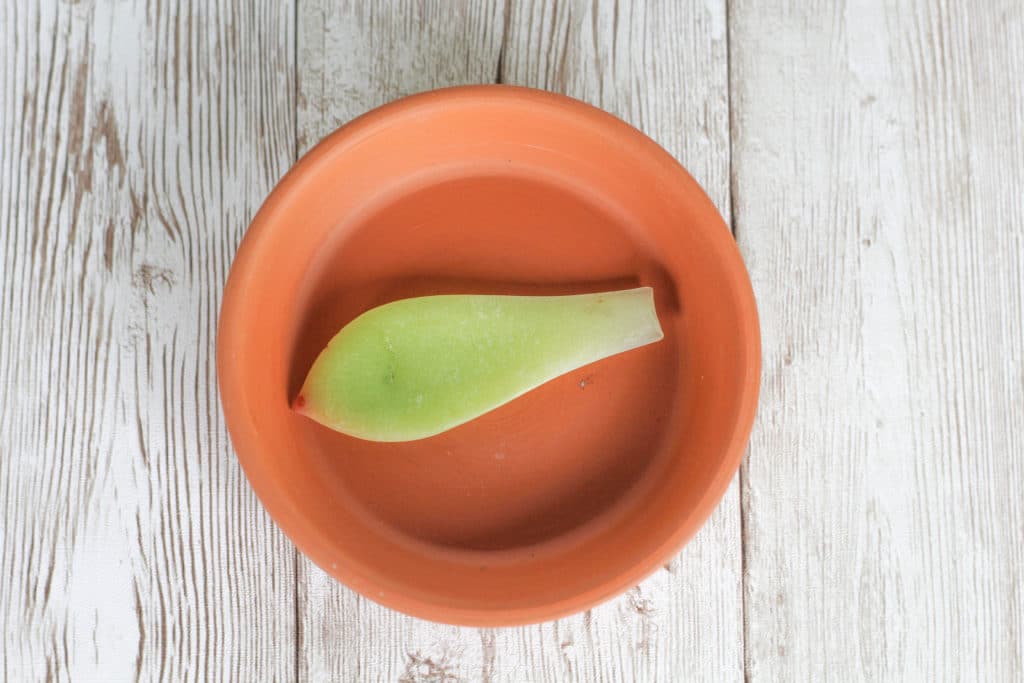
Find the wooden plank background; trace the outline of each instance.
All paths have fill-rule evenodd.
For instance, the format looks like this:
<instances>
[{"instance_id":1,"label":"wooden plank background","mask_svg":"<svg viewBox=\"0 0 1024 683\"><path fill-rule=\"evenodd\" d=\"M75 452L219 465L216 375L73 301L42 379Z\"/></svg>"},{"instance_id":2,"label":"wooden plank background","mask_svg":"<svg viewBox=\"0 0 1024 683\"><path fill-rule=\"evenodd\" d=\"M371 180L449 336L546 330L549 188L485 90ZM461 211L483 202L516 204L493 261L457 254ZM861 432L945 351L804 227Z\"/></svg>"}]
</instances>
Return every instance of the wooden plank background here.
<instances>
[{"instance_id":1,"label":"wooden plank background","mask_svg":"<svg viewBox=\"0 0 1024 683\"><path fill-rule=\"evenodd\" d=\"M1024 680L1024 195L1024 5L1020 1L969 3L941 0L788 3L739 0L730 9L735 229L759 298L764 338L763 392L757 428L742 471L743 487L747 674L759 680Z\"/></svg>"},{"instance_id":2,"label":"wooden plank background","mask_svg":"<svg viewBox=\"0 0 1024 683\"><path fill-rule=\"evenodd\" d=\"M275 1L13 0L0 4L0 670L1 680L475 681L1024 680L1024 123L1024 6L1017 0L959 3L948 0L549 2L522 0ZM424 623L381 608L335 583L294 551L251 494L229 445L216 395L213 343L220 295L233 253L256 207L300 153L350 118L395 97L445 85L498 81L560 91L601 106L643 129L688 167L733 225L758 296L764 336L763 396L751 447L739 477L706 527L665 569L617 600L572 618L516 629L468 629Z\"/></svg>"}]
</instances>

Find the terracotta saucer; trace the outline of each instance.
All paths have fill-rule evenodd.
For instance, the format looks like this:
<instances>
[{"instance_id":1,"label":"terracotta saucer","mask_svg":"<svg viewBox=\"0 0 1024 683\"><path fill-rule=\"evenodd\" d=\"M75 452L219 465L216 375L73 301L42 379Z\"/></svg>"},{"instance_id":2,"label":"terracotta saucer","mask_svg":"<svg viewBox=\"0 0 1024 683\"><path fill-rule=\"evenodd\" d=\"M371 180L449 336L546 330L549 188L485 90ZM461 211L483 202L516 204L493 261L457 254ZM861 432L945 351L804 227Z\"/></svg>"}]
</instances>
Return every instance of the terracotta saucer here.
<instances>
[{"instance_id":1,"label":"terracotta saucer","mask_svg":"<svg viewBox=\"0 0 1024 683\"><path fill-rule=\"evenodd\" d=\"M759 383L760 345L755 303L748 277L729 230L704 192L673 158L640 132L607 113L566 97L504 85L446 89L404 99L371 112L332 134L302 159L277 186L253 221L235 259L224 295L218 334L218 376L226 422L243 468L263 504L300 550L331 575L376 602L428 620L470 625L506 625L547 620L583 610L634 585L670 559L706 520L738 468L754 418ZM317 353L340 327L366 309L398 298L437 293L551 294L617 289L640 285L653 286L666 339L568 374L472 422L432 439L396 444L371 443L334 433L291 411L289 405Z\"/></svg>"}]
</instances>

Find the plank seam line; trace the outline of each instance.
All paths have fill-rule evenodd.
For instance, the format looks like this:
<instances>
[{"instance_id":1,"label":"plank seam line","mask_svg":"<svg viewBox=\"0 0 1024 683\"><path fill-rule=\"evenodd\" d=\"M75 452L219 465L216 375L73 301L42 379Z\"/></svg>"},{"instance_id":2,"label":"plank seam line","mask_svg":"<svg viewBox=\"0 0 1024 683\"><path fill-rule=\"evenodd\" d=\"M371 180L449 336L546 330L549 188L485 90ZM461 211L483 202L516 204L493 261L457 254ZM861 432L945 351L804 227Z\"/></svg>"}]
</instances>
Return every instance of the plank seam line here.
<instances>
[{"instance_id":1,"label":"plank seam line","mask_svg":"<svg viewBox=\"0 0 1024 683\"><path fill-rule=\"evenodd\" d=\"M725 19L726 82L727 86L726 97L728 124L728 195L729 227L734 239L738 241L736 202L736 175L734 162L735 114L733 106L733 76L731 31L732 25L731 0L724 0ZM747 683L751 680L749 648L747 590L748 551L746 540L746 479L744 475L744 468L742 462L738 471L740 530L740 572L741 644L743 679Z\"/></svg>"}]
</instances>

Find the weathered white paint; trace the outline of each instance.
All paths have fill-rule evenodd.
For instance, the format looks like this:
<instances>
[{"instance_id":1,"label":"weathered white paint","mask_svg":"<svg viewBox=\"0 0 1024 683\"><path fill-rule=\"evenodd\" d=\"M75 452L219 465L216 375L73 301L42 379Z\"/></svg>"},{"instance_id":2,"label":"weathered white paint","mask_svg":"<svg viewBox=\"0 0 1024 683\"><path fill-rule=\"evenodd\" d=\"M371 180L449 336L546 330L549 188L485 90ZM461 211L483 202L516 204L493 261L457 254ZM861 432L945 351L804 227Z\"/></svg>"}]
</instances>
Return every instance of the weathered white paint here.
<instances>
[{"instance_id":1,"label":"weathered white paint","mask_svg":"<svg viewBox=\"0 0 1024 683\"><path fill-rule=\"evenodd\" d=\"M825 2L585 3L302 0L298 2L12 1L0 10L0 680L144 680L547 681L750 680L1020 680L1024 678L1024 146L1024 6L1015 0L965 4L942 0ZM426 624L380 608L334 583L296 554L258 505L230 450L217 403L212 345L220 293L235 248L254 210L295 156L346 120L394 97L439 86L497 80L563 91L611 110L652 135L688 167L734 224L760 300L765 354L763 397L740 496L735 485L708 525L671 565L622 598L579 616L529 628L476 630Z\"/></svg>"},{"instance_id":2,"label":"weathered white paint","mask_svg":"<svg viewBox=\"0 0 1024 683\"><path fill-rule=\"evenodd\" d=\"M255 208L290 163L294 152L293 8L274 2L0 2L0 426L0 680L266 680L287 678L295 673L293 548L272 525L252 494L230 449L218 406L213 349L220 294L234 250Z\"/></svg>"},{"instance_id":3,"label":"weathered white paint","mask_svg":"<svg viewBox=\"0 0 1024 683\"><path fill-rule=\"evenodd\" d=\"M744 468L746 671L753 680L1024 680L1024 506L1020 500L1024 478L1024 113L1024 5L1018 2L758 2L740 0L730 6L735 226L759 299L764 337L764 383L759 420Z\"/></svg>"}]
</instances>

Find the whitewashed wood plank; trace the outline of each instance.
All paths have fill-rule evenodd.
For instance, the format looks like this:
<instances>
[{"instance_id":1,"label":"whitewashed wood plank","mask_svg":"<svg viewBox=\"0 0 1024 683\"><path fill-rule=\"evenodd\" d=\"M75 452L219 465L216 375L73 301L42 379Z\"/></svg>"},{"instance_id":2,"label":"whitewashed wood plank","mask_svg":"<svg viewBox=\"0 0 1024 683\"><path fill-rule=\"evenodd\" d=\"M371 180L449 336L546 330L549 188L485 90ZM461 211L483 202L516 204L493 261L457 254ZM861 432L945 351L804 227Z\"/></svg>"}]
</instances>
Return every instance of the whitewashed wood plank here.
<instances>
[{"instance_id":1,"label":"whitewashed wood plank","mask_svg":"<svg viewBox=\"0 0 1024 683\"><path fill-rule=\"evenodd\" d=\"M0 350L0 670L3 680L271 680L295 677L293 551L251 494L228 442L216 395L214 337L221 290L238 240L255 208L294 157L294 12L286 2L0 2Z\"/></svg>"},{"instance_id":2,"label":"whitewashed wood plank","mask_svg":"<svg viewBox=\"0 0 1024 683\"><path fill-rule=\"evenodd\" d=\"M976 3L941 1L761 2L738 0L730 6L736 229L759 299L764 335L764 388L760 414L744 475L747 671L752 680L1024 680L1024 339L1024 5L1013 0Z\"/></svg>"},{"instance_id":3,"label":"whitewashed wood plank","mask_svg":"<svg viewBox=\"0 0 1024 683\"><path fill-rule=\"evenodd\" d=\"M504 0L477 0L473 2L446 2L442 0L385 0L367 3L356 0L304 0L298 4L298 146L302 153L342 124L382 104L415 93L448 86L493 82L496 76L506 8Z\"/></svg>"},{"instance_id":4,"label":"whitewashed wood plank","mask_svg":"<svg viewBox=\"0 0 1024 683\"><path fill-rule=\"evenodd\" d=\"M729 221L729 116L725 2L557 3L538 1L514 2L503 54L503 81L561 92L594 104L623 118L651 136L688 168ZM743 679L740 507L735 481L707 525L669 566L620 599L584 615L524 631L522 652L532 652L544 680L695 680L722 681ZM556 632L569 633L567 640L556 637Z\"/></svg>"},{"instance_id":5,"label":"whitewashed wood plank","mask_svg":"<svg viewBox=\"0 0 1024 683\"><path fill-rule=\"evenodd\" d=\"M565 92L617 113L652 135L688 166L728 217L728 100L724 2L694 8L664 1L650 6L525 3L451 3L393 2L353 5L328 2L299 5L299 145L304 150L337 126L372 107L404 94L459 83L502 81ZM627 595L583 615L537 626L509 629L468 629L430 624L388 611L341 587L304 559L299 568L302 678L312 680L475 680L496 681L737 680L742 678L742 627L739 498L735 484L705 530L666 568Z\"/></svg>"},{"instance_id":6,"label":"whitewashed wood plank","mask_svg":"<svg viewBox=\"0 0 1024 683\"><path fill-rule=\"evenodd\" d=\"M299 3L297 44L298 60L298 148L303 153L337 127L371 109L399 97L444 86L493 81L496 76L504 22L505 0L467 3L438 0L390 0L369 3L319 0ZM303 557L298 563L299 677L303 680L414 682L493 679L495 652L493 639L474 630L443 626L416 620L379 606L346 589Z\"/></svg>"}]
</instances>

